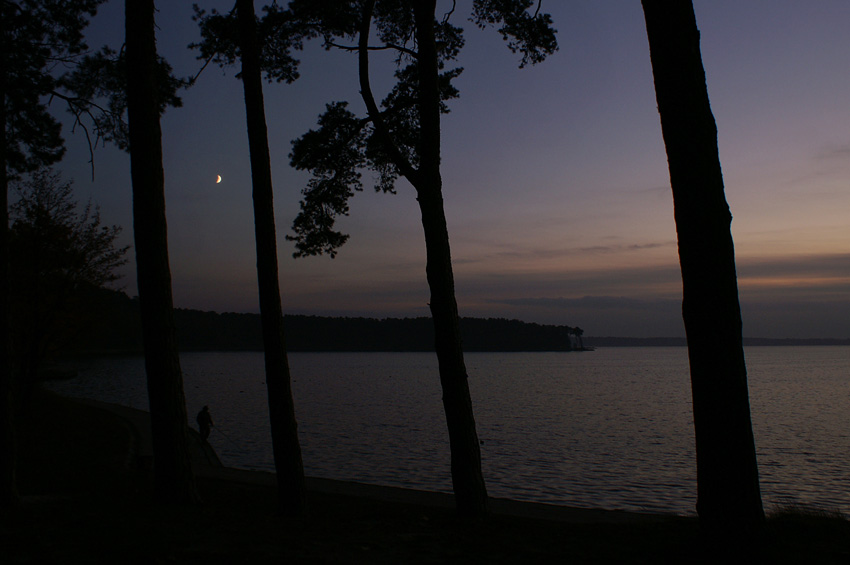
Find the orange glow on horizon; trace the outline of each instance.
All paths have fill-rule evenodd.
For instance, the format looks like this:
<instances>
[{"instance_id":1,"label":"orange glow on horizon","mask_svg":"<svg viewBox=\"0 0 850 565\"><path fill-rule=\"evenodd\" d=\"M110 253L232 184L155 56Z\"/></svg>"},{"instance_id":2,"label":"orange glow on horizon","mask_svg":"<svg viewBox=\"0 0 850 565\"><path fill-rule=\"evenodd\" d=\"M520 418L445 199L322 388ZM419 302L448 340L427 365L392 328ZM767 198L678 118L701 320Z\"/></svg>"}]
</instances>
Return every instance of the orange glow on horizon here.
<instances>
[{"instance_id":1,"label":"orange glow on horizon","mask_svg":"<svg viewBox=\"0 0 850 565\"><path fill-rule=\"evenodd\" d=\"M750 289L759 287L764 288L802 288L821 287L841 285L850 285L850 278L844 277L739 277L738 282L739 286L745 288Z\"/></svg>"}]
</instances>

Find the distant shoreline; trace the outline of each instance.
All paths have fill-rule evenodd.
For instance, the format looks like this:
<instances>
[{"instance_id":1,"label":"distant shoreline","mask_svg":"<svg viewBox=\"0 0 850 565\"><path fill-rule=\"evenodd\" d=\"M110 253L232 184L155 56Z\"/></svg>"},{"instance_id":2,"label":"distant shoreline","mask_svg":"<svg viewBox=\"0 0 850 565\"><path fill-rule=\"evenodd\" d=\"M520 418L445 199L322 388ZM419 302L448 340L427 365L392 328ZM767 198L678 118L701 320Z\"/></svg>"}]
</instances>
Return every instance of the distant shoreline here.
<instances>
[{"instance_id":1,"label":"distant shoreline","mask_svg":"<svg viewBox=\"0 0 850 565\"><path fill-rule=\"evenodd\" d=\"M644 347L687 347L686 338L636 338L606 337L598 338L591 336L584 339L586 351L592 352L591 348ZM829 338L817 339L743 338L744 347L771 347L850 346L850 339L833 339ZM425 353L433 351L433 349L324 349L287 348L288 353ZM81 357L86 358L136 356L143 355L143 349L119 349L85 350L66 354L65 358ZM464 353L580 353L579 349L565 350L551 350L541 349L531 350L511 349L493 350L464 348ZM194 348L180 348L180 353L229 352L262 352L262 348ZM59 380L70 377L51 373L47 380Z\"/></svg>"},{"instance_id":2,"label":"distant shoreline","mask_svg":"<svg viewBox=\"0 0 850 565\"><path fill-rule=\"evenodd\" d=\"M434 327L430 317L402 318L335 317L303 315L284 315L287 350L293 352L351 352L360 351L383 352L428 352L434 349ZM655 347L686 346L685 337L629 337L593 336L579 327L525 322L516 319L463 317L459 320L464 352L562 352L588 350L599 347ZM122 292L101 289L92 296L90 311L99 314L80 327L66 351L65 355L131 354L143 351L139 303ZM259 314L243 313L221 313L175 308L174 315L179 351L263 351L263 342L261 318ZM804 339L744 338L744 346L799 346L850 345L850 338L812 338Z\"/></svg>"}]
</instances>

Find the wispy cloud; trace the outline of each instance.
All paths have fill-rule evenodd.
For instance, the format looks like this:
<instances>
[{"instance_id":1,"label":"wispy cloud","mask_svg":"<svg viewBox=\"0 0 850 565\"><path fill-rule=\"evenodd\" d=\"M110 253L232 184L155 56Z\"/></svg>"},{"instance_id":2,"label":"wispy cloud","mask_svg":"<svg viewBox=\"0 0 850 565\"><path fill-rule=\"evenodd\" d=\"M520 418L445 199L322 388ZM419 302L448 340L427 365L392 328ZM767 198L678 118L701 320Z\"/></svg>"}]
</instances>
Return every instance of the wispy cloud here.
<instances>
[{"instance_id":1,"label":"wispy cloud","mask_svg":"<svg viewBox=\"0 0 850 565\"><path fill-rule=\"evenodd\" d=\"M667 185L661 185L659 186L654 186L646 188L638 189L635 191L640 194L647 194L654 198L662 198L668 199L672 198L671 186Z\"/></svg>"},{"instance_id":2,"label":"wispy cloud","mask_svg":"<svg viewBox=\"0 0 850 565\"><path fill-rule=\"evenodd\" d=\"M850 142L845 143L835 143L822 146L815 154L815 160L829 160L842 159L842 160L850 158Z\"/></svg>"},{"instance_id":3,"label":"wispy cloud","mask_svg":"<svg viewBox=\"0 0 850 565\"><path fill-rule=\"evenodd\" d=\"M663 264L617 267L617 261L601 261L599 268L568 268L576 261L566 261L547 270L527 264L526 268L503 269L497 262L483 260L475 266L456 261L455 279L458 304L462 315L471 316L516 318L541 323L578 325L592 335L670 336L683 335L681 312L681 276L678 263L673 260ZM760 258L746 257L738 260L739 287L746 335L756 337L847 337L850 329L850 253L804 256ZM330 268L319 278L288 276L284 293L287 312L363 316L411 316L428 315L429 290L420 263L413 274L388 268L368 269L353 277L341 275ZM652 242L629 245L600 246L607 249L650 248L675 245L671 242ZM542 249L539 254L548 258L550 250ZM597 250L606 259L605 251Z\"/></svg>"},{"instance_id":4,"label":"wispy cloud","mask_svg":"<svg viewBox=\"0 0 850 565\"><path fill-rule=\"evenodd\" d=\"M503 306L515 315L529 319L587 327L592 335L679 335L682 330L680 277L677 266L627 269L573 274L573 278L549 279L546 284L532 283L524 290L513 286L500 296L491 295L483 302L494 307ZM744 320L745 335L755 337L843 337L850 334L850 271L850 254L827 255L739 261L739 291Z\"/></svg>"},{"instance_id":5,"label":"wispy cloud","mask_svg":"<svg viewBox=\"0 0 850 565\"><path fill-rule=\"evenodd\" d=\"M850 254L812 255L811 256L745 260L738 263L738 277L741 294L752 301L774 301L782 297L798 299L808 296L810 300L823 300L830 296L850 296Z\"/></svg>"},{"instance_id":6,"label":"wispy cloud","mask_svg":"<svg viewBox=\"0 0 850 565\"><path fill-rule=\"evenodd\" d=\"M793 173L783 179L783 184L790 187L798 188L802 187L810 189L814 186L844 181L847 173L850 169L850 142L848 143L835 143L824 145L809 154L807 163L802 167L796 167ZM834 195L836 190L820 187L817 194L823 196ZM809 189L805 195L808 199L816 195Z\"/></svg>"},{"instance_id":7,"label":"wispy cloud","mask_svg":"<svg viewBox=\"0 0 850 565\"><path fill-rule=\"evenodd\" d=\"M488 303L503 304L518 306L528 306L548 308L571 309L616 310L620 311L625 310L656 311L660 308L678 307L681 301L666 299L646 299L609 296L585 296L578 298L566 298L562 297L552 298L523 298L489 299Z\"/></svg>"},{"instance_id":8,"label":"wispy cloud","mask_svg":"<svg viewBox=\"0 0 850 565\"><path fill-rule=\"evenodd\" d=\"M455 264L486 263L499 259L521 259L525 261L544 260L588 256L608 255L674 247L676 246L676 241L666 241L664 242L651 242L635 244L619 244L584 246L547 247L531 246L524 246L520 244L502 245L503 249L489 252L486 251L474 258L467 256L455 260Z\"/></svg>"}]
</instances>

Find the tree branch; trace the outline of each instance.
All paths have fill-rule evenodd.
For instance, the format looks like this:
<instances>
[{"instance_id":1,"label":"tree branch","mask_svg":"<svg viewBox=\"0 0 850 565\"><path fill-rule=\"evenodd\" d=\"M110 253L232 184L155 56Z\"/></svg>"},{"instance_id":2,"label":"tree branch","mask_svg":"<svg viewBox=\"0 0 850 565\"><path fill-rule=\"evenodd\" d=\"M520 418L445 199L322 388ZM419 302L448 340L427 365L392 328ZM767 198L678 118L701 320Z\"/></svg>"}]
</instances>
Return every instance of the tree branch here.
<instances>
[{"instance_id":1,"label":"tree branch","mask_svg":"<svg viewBox=\"0 0 850 565\"><path fill-rule=\"evenodd\" d=\"M418 53L411 49L391 43L389 43L382 46L367 46L366 49L370 51L395 50L414 58L418 58ZM352 52L361 50L361 46L352 46L342 45L328 40L325 45L343 50Z\"/></svg>"},{"instance_id":2,"label":"tree branch","mask_svg":"<svg viewBox=\"0 0 850 565\"><path fill-rule=\"evenodd\" d=\"M219 54L217 49L212 51L212 53L205 61L203 65L195 75L188 80L188 85L193 86L196 81L207 67L215 58ZM196 10L196 16L193 16L193 21L201 21L203 13L198 11L199 9L197 5L193 5ZM235 16L237 8L237 4L235 4L228 13L226 17L230 18ZM191 44L189 48L199 47L201 44ZM215 14L217 10L213 10L213 14Z\"/></svg>"},{"instance_id":3,"label":"tree branch","mask_svg":"<svg viewBox=\"0 0 850 565\"><path fill-rule=\"evenodd\" d=\"M84 105L93 107L103 113L114 117L118 117L118 114L95 103L90 100L78 97L73 97L62 94L54 90L49 92L50 97L55 97L65 101L70 107L81 107ZM90 115L92 115L91 111L85 110Z\"/></svg>"},{"instance_id":4,"label":"tree branch","mask_svg":"<svg viewBox=\"0 0 850 565\"><path fill-rule=\"evenodd\" d=\"M402 153L395 143L374 99L369 79L369 50L368 43L370 27L375 0L368 0L364 5L362 22L360 26L358 47L359 63L359 79L361 90L361 96L367 108L368 114L372 120L377 134L382 138L387 152L402 175L415 186L418 179L418 172Z\"/></svg>"},{"instance_id":5,"label":"tree branch","mask_svg":"<svg viewBox=\"0 0 850 565\"><path fill-rule=\"evenodd\" d=\"M194 85L196 81L207 67L214 59L215 55L212 55L207 58L202 66L195 75L188 80L188 85Z\"/></svg>"},{"instance_id":6,"label":"tree branch","mask_svg":"<svg viewBox=\"0 0 850 565\"><path fill-rule=\"evenodd\" d=\"M72 128L72 133L77 126L82 128L84 132L89 150L92 179L93 182L95 176L94 159L94 147L102 137L100 130L97 126L97 119L89 108L92 107L114 119L120 120L121 116L112 111L107 109L92 101L77 97L71 97L52 90L49 94L51 98L55 97L66 102L68 108L75 119ZM89 130L80 118L85 114L92 120L95 125L96 137L93 143Z\"/></svg>"},{"instance_id":7,"label":"tree branch","mask_svg":"<svg viewBox=\"0 0 850 565\"><path fill-rule=\"evenodd\" d=\"M456 7L456 0L453 0L451 9L446 13L444 14L442 22L444 24L446 24L449 20L452 15L455 11Z\"/></svg>"}]
</instances>

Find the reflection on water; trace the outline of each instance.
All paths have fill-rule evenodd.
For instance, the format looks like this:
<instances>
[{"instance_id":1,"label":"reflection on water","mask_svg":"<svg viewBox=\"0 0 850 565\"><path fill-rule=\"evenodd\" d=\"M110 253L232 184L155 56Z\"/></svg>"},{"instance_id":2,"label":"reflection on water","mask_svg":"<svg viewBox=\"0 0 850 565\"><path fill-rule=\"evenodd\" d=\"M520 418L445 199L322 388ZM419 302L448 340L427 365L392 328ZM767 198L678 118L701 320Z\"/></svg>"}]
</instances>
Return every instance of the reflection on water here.
<instances>
[{"instance_id":1,"label":"reflection on water","mask_svg":"<svg viewBox=\"0 0 850 565\"><path fill-rule=\"evenodd\" d=\"M609 348L590 353L471 353L466 356L489 493L494 496L580 506L693 514L695 506L695 463L686 348ZM296 409L307 475L450 492L449 452L435 356L427 353L298 353L290 355ZM850 412L850 347L758 347L747 349L751 402L765 506L795 503L850 510L850 453L845 416ZM273 470L267 411L262 353L196 353L181 355L190 420L205 403L210 405L216 425L210 440L227 466ZM146 409L147 405L144 369L141 357L81 362L79 379L50 385L57 391Z\"/></svg>"}]
</instances>

